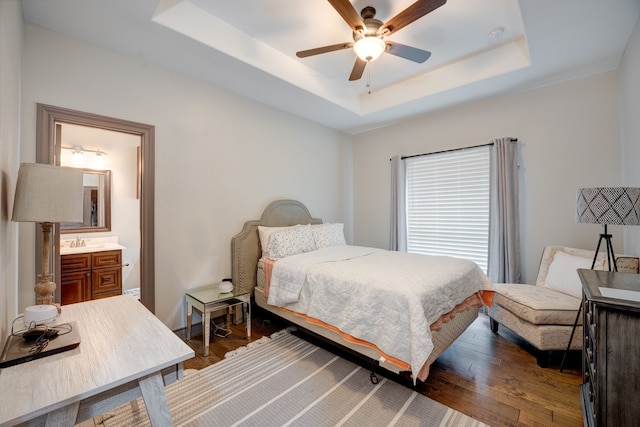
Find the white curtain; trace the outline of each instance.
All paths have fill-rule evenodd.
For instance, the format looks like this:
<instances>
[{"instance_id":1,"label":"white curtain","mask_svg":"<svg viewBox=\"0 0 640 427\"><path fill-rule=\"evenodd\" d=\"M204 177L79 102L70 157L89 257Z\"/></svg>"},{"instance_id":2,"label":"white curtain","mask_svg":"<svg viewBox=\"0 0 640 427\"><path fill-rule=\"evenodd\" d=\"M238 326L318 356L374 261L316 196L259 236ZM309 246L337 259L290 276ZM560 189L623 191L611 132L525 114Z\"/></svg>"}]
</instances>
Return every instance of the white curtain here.
<instances>
[{"instance_id":1,"label":"white curtain","mask_svg":"<svg viewBox=\"0 0 640 427\"><path fill-rule=\"evenodd\" d=\"M488 271L489 278L495 283L520 283L521 279L520 244L519 193L517 143L515 139L509 138L494 139L491 154L491 176Z\"/></svg>"},{"instance_id":2,"label":"white curtain","mask_svg":"<svg viewBox=\"0 0 640 427\"><path fill-rule=\"evenodd\" d=\"M406 213L406 204L405 200L406 188L406 183L405 162L399 154L391 158L391 218L390 245L389 249L399 251L406 252L407 248Z\"/></svg>"}]
</instances>

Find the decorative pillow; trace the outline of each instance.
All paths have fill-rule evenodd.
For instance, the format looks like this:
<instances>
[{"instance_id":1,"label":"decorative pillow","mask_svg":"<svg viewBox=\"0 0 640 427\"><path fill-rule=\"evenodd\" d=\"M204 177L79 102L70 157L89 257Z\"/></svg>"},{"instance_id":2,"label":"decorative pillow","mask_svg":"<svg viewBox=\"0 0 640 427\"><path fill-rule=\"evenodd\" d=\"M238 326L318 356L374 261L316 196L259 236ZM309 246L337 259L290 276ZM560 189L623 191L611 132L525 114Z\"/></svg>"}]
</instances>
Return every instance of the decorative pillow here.
<instances>
[{"instance_id":1,"label":"decorative pillow","mask_svg":"<svg viewBox=\"0 0 640 427\"><path fill-rule=\"evenodd\" d=\"M299 225L293 225L295 226L276 227L258 226L258 230L259 238L262 250L262 257L269 257L268 248L270 237L272 233L276 231L283 230L301 226Z\"/></svg>"},{"instance_id":2,"label":"decorative pillow","mask_svg":"<svg viewBox=\"0 0 640 427\"><path fill-rule=\"evenodd\" d=\"M316 249L314 240L310 225L303 225L283 230L275 231L271 234L269 241L268 248L269 259L280 259L289 256L312 251Z\"/></svg>"},{"instance_id":3,"label":"decorative pillow","mask_svg":"<svg viewBox=\"0 0 640 427\"><path fill-rule=\"evenodd\" d=\"M578 298L582 298L582 285L576 269L591 269L592 259L574 256L561 251L558 251L554 256L549 268L545 281L547 287L566 294L574 296Z\"/></svg>"},{"instance_id":4,"label":"decorative pillow","mask_svg":"<svg viewBox=\"0 0 640 427\"><path fill-rule=\"evenodd\" d=\"M311 227L316 247L318 249L331 246L335 246L346 245L346 241L344 235L344 224L340 223L326 223L313 225Z\"/></svg>"},{"instance_id":5,"label":"decorative pillow","mask_svg":"<svg viewBox=\"0 0 640 427\"><path fill-rule=\"evenodd\" d=\"M636 257L619 256L621 257L616 257L616 264L619 272L634 273L639 273L639 269L640 259Z\"/></svg>"}]
</instances>

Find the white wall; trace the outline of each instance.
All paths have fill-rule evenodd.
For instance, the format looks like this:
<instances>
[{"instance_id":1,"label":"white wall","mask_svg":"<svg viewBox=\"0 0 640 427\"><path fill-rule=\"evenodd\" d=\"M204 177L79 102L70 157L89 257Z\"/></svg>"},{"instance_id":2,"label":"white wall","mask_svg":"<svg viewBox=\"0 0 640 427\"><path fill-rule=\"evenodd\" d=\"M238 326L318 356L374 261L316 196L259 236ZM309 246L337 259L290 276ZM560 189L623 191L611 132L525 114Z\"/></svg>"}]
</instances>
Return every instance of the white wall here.
<instances>
[{"instance_id":1,"label":"white wall","mask_svg":"<svg viewBox=\"0 0 640 427\"><path fill-rule=\"evenodd\" d=\"M19 166L21 61L23 45L22 31L23 27L22 11L20 2L16 0L0 1L0 65L0 125L0 204L2 208L0 212L0 336L3 340L9 333L12 321L18 314L17 296L18 290L17 248L18 244L18 224L10 222L17 174Z\"/></svg>"},{"instance_id":2,"label":"white wall","mask_svg":"<svg viewBox=\"0 0 640 427\"><path fill-rule=\"evenodd\" d=\"M535 283L540 256L545 245L554 244L595 249L601 228L597 225L577 224L575 220L576 189L580 187L616 186L621 184L621 167L616 72L602 74L525 92L488 99L356 136L354 140L354 244L387 248L389 239L389 159L396 154L409 155L487 143L498 137L515 137L519 139L520 169L523 275L528 283ZM611 227L615 252L622 253L622 239L620 227Z\"/></svg>"},{"instance_id":3,"label":"white wall","mask_svg":"<svg viewBox=\"0 0 640 427\"><path fill-rule=\"evenodd\" d=\"M297 199L305 203L313 215L334 222L345 222L348 237L352 229L348 200L351 190L349 167L351 159L350 139L341 133L173 73L146 64L143 60L126 57L82 43L34 25L26 24L22 108L22 159L27 161L35 159L35 122L36 102L155 125L156 142L155 244L156 266L156 315L172 329L184 326L184 293L186 289L212 283L230 275L230 238L241 230L244 220L257 219L268 202L281 198ZM33 239L21 239L20 286L32 293ZM31 302L20 300L21 307Z\"/></svg>"},{"instance_id":4,"label":"white wall","mask_svg":"<svg viewBox=\"0 0 640 427\"><path fill-rule=\"evenodd\" d=\"M625 186L640 187L640 122L638 118L640 111L640 67L640 20L636 25L635 29L630 38L620 65L619 76L620 115L622 140L622 152L623 182ZM624 252L631 254L640 254L640 226L629 226L624 229L625 243Z\"/></svg>"}]
</instances>

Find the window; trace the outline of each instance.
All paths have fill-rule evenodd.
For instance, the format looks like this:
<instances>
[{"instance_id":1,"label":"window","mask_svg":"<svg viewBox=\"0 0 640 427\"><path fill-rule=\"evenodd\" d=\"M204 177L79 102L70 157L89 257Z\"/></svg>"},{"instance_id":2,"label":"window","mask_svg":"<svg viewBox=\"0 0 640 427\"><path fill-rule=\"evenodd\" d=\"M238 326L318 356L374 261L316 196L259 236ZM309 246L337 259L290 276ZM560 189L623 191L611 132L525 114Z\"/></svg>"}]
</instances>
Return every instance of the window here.
<instances>
[{"instance_id":1,"label":"window","mask_svg":"<svg viewBox=\"0 0 640 427\"><path fill-rule=\"evenodd\" d=\"M408 252L436 255L444 255L467 259L476 263L487 273L488 252L490 190L490 145L406 158L406 192L407 248Z\"/></svg>"}]
</instances>

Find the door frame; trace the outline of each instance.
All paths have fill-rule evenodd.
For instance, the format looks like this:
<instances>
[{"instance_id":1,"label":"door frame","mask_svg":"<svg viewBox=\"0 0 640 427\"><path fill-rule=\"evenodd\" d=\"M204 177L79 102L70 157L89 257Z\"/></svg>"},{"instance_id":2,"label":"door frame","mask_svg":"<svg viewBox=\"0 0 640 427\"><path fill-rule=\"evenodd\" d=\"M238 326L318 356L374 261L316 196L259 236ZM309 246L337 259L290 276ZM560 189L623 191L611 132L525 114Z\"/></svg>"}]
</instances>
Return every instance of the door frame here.
<instances>
[{"instance_id":1,"label":"door frame","mask_svg":"<svg viewBox=\"0 0 640 427\"><path fill-rule=\"evenodd\" d=\"M37 103L36 132L36 162L45 164L60 165L60 145L55 146L56 134L56 123L71 124L102 129L136 135L141 139L139 164L140 200L140 260L141 264L140 273L140 281L141 301L151 312L155 312L155 248L154 225L154 191L155 183L154 170L155 126L89 113ZM55 223L54 247L52 252L55 283L60 283L60 238L59 225ZM36 266L41 265L42 257L42 232L36 226ZM60 286L56 290L56 300L60 301Z\"/></svg>"}]
</instances>

